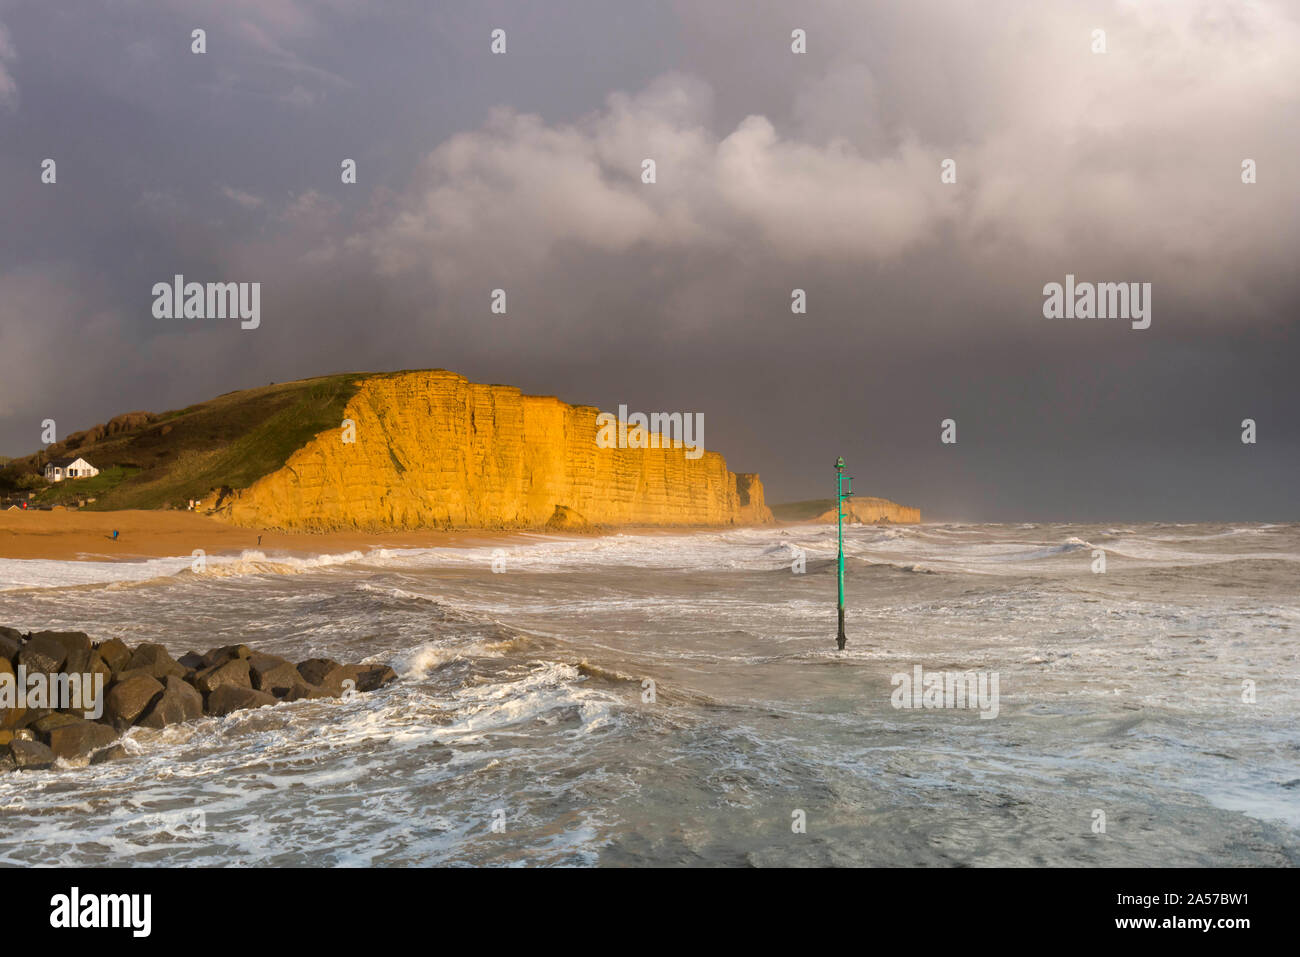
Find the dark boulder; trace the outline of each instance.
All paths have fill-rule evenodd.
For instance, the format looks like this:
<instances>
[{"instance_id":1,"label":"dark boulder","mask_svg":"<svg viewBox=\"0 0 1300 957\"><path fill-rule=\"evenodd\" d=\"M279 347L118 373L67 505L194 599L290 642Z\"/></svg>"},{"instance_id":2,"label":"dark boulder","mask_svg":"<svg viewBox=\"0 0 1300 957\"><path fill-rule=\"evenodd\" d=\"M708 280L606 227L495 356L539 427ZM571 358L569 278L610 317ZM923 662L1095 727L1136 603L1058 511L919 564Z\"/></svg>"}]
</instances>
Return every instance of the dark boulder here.
<instances>
[{"instance_id":1,"label":"dark boulder","mask_svg":"<svg viewBox=\"0 0 1300 957\"><path fill-rule=\"evenodd\" d=\"M367 693L398 679L393 668L376 663L341 664L330 658L312 658L296 664L281 656L255 652L245 644L226 645L201 654L191 651L174 660L161 643L146 642L133 649L118 637L95 643L83 632L43 631L29 635L0 625L0 680L14 675L19 664L30 674L51 674L49 707L0 708L0 769L46 769L62 758L99 764L129 755L116 736L134 725L156 729L201 718L205 713L217 716L295 701L342 695L349 690ZM102 717L87 721L85 713L96 710L92 705L101 705ZM102 701L92 696L96 677L102 682ZM88 687L80 679L87 675L92 679Z\"/></svg>"},{"instance_id":2,"label":"dark boulder","mask_svg":"<svg viewBox=\"0 0 1300 957\"><path fill-rule=\"evenodd\" d=\"M32 634L31 641L48 638L60 645L64 651L64 660L61 665L61 670L69 672L84 673L87 669L92 651L92 644L89 636L81 632L67 632L43 631Z\"/></svg>"},{"instance_id":3,"label":"dark boulder","mask_svg":"<svg viewBox=\"0 0 1300 957\"><path fill-rule=\"evenodd\" d=\"M16 768L20 770L42 770L49 769L55 761L55 755L49 747L37 741L17 738L9 743L8 749Z\"/></svg>"},{"instance_id":4,"label":"dark boulder","mask_svg":"<svg viewBox=\"0 0 1300 957\"><path fill-rule=\"evenodd\" d=\"M182 679L173 675L163 677L164 693L137 722L138 727L161 728L167 725L197 719L203 715L203 699L200 693Z\"/></svg>"},{"instance_id":5,"label":"dark boulder","mask_svg":"<svg viewBox=\"0 0 1300 957\"><path fill-rule=\"evenodd\" d=\"M95 752L91 757L89 761L89 765L97 765L128 757L129 753L125 747L119 743L105 747Z\"/></svg>"},{"instance_id":6,"label":"dark boulder","mask_svg":"<svg viewBox=\"0 0 1300 957\"><path fill-rule=\"evenodd\" d=\"M175 676L169 676L163 680L167 693L173 693L178 696L184 707L187 720L196 719L202 717L204 712L204 703L202 694L195 689L189 682Z\"/></svg>"},{"instance_id":7,"label":"dark boulder","mask_svg":"<svg viewBox=\"0 0 1300 957\"><path fill-rule=\"evenodd\" d=\"M112 678L112 684L121 683L132 677L143 675L149 677L154 677L148 669L125 669L115 673Z\"/></svg>"},{"instance_id":8,"label":"dark boulder","mask_svg":"<svg viewBox=\"0 0 1300 957\"><path fill-rule=\"evenodd\" d=\"M195 677L194 685L201 692L209 694L221 687L228 685L252 689L248 659L241 657L237 657L198 672Z\"/></svg>"},{"instance_id":9,"label":"dark boulder","mask_svg":"<svg viewBox=\"0 0 1300 957\"><path fill-rule=\"evenodd\" d=\"M27 708L22 717L12 726L16 729L29 729L33 723L51 714L55 713L53 709L46 707L39 707L37 708ZM33 732L27 731L28 735Z\"/></svg>"},{"instance_id":10,"label":"dark boulder","mask_svg":"<svg viewBox=\"0 0 1300 957\"><path fill-rule=\"evenodd\" d=\"M17 657L19 665L25 666L28 674L39 672L49 674L58 672L62 667L67 657L67 652L62 642L54 637L54 633L44 632L26 642L20 650Z\"/></svg>"},{"instance_id":11,"label":"dark boulder","mask_svg":"<svg viewBox=\"0 0 1300 957\"><path fill-rule=\"evenodd\" d=\"M162 644L145 642L137 647L123 670L127 671L142 670L159 679L169 675L184 676L186 668L173 659Z\"/></svg>"},{"instance_id":12,"label":"dark boulder","mask_svg":"<svg viewBox=\"0 0 1300 957\"><path fill-rule=\"evenodd\" d=\"M338 662L327 658L313 658L301 662L297 665L297 669L304 680L313 685L320 685L328 674L340 666Z\"/></svg>"},{"instance_id":13,"label":"dark boulder","mask_svg":"<svg viewBox=\"0 0 1300 957\"><path fill-rule=\"evenodd\" d=\"M66 758L74 758L89 754L112 743L117 737L116 731L106 725L87 720L81 719L52 729L48 735L48 746L56 757Z\"/></svg>"},{"instance_id":14,"label":"dark boulder","mask_svg":"<svg viewBox=\"0 0 1300 957\"><path fill-rule=\"evenodd\" d=\"M64 671L50 677L49 705L61 711L77 713L77 717L83 717L82 712L94 711L111 682L101 674L97 687L95 672L86 671Z\"/></svg>"},{"instance_id":15,"label":"dark boulder","mask_svg":"<svg viewBox=\"0 0 1300 957\"><path fill-rule=\"evenodd\" d=\"M260 673L276 669L287 664L293 664L289 660L279 656L265 653L255 653L248 658L251 674L255 681Z\"/></svg>"},{"instance_id":16,"label":"dark boulder","mask_svg":"<svg viewBox=\"0 0 1300 957\"><path fill-rule=\"evenodd\" d=\"M176 659L180 665L188 671L197 671L207 666L205 663L205 656L197 652L191 651Z\"/></svg>"},{"instance_id":17,"label":"dark boulder","mask_svg":"<svg viewBox=\"0 0 1300 957\"><path fill-rule=\"evenodd\" d=\"M0 707L0 729L7 729L20 728L26 723L27 711L24 707Z\"/></svg>"},{"instance_id":18,"label":"dark boulder","mask_svg":"<svg viewBox=\"0 0 1300 957\"><path fill-rule=\"evenodd\" d=\"M95 649L113 674L124 669L132 654L131 649L117 637L99 642Z\"/></svg>"},{"instance_id":19,"label":"dark boulder","mask_svg":"<svg viewBox=\"0 0 1300 957\"><path fill-rule=\"evenodd\" d=\"M286 688L277 686L273 691L274 696L285 702L290 702L307 699L320 699L338 697L315 685L311 684L300 678L296 683Z\"/></svg>"},{"instance_id":20,"label":"dark boulder","mask_svg":"<svg viewBox=\"0 0 1300 957\"><path fill-rule=\"evenodd\" d=\"M322 689L334 696L341 696L349 690L360 691L371 691L391 681L396 680L396 673L388 666L369 664L351 664L339 666L326 674L319 684Z\"/></svg>"},{"instance_id":21,"label":"dark boulder","mask_svg":"<svg viewBox=\"0 0 1300 957\"><path fill-rule=\"evenodd\" d=\"M203 668L210 668L236 658L249 658L253 653L252 649L243 644L237 644L210 650L203 656Z\"/></svg>"},{"instance_id":22,"label":"dark boulder","mask_svg":"<svg viewBox=\"0 0 1300 957\"><path fill-rule=\"evenodd\" d=\"M88 764L96 765L127 757L128 753L125 747L120 744L114 744L97 751L91 758Z\"/></svg>"},{"instance_id":23,"label":"dark boulder","mask_svg":"<svg viewBox=\"0 0 1300 957\"><path fill-rule=\"evenodd\" d=\"M38 739L45 743L49 744L49 736L52 731L64 726L75 723L83 719L71 714L60 712L53 712L40 718L30 722L27 726L36 734Z\"/></svg>"},{"instance_id":24,"label":"dark boulder","mask_svg":"<svg viewBox=\"0 0 1300 957\"><path fill-rule=\"evenodd\" d=\"M352 683L351 687L355 690L355 674L350 666L339 665L325 674L318 683L321 690L333 697L340 697L349 689L343 682L350 679Z\"/></svg>"},{"instance_id":25,"label":"dark boulder","mask_svg":"<svg viewBox=\"0 0 1300 957\"><path fill-rule=\"evenodd\" d=\"M207 698L208 712L213 715L223 716L239 710L276 705L277 701L272 695L246 687L227 684L217 687Z\"/></svg>"},{"instance_id":26,"label":"dark boulder","mask_svg":"<svg viewBox=\"0 0 1300 957\"><path fill-rule=\"evenodd\" d=\"M105 688L111 684L113 679L113 674L112 670L108 664L100 655L98 651L93 651L86 671L93 675L97 674L102 675Z\"/></svg>"},{"instance_id":27,"label":"dark boulder","mask_svg":"<svg viewBox=\"0 0 1300 957\"><path fill-rule=\"evenodd\" d=\"M24 640L20 632L15 629L6 627L0 627L0 659L6 659L13 665Z\"/></svg>"},{"instance_id":28,"label":"dark boulder","mask_svg":"<svg viewBox=\"0 0 1300 957\"><path fill-rule=\"evenodd\" d=\"M163 685L148 674L137 672L115 683L109 690L106 698L103 721L120 730L130 726L165 691Z\"/></svg>"},{"instance_id":29,"label":"dark boulder","mask_svg":"<svg viewBox=\"0 0 1300 957\"><path fill-rule=\"evenodd\" d=\"M0 729L7 729L20 726L26 711L25 707L0 707ZM14 669L12 663L6 658L0 656L0 679L9 682L16 682ZM17 689L16 683L12 685L16 693Z\"/></svg>"},{"instance_id":30,"label":"dark boulder","mask_svg":"<svg viewBox=\"0 0 1300 957\"><path fill-rule=\"evenodd\" d=\"M358 672L357 683L357 690L364 692L369 692L398 679L397 675L391 667L384 665L363 666L363 670Z\"/></svg>"},{"instance_id":31,"label":"dark boulder","mask_svg":"<svg viewBox=\"0 0 1300 957\"><path fill-rule=\"evenodd\" d=\"M269 693L278 698L285 698L293 694L292 700L308 696L307 691L310 687L293 663L285 659L270 655L254 655L250 660L250 671L255 689Z\"/></svg>"}]
</instances>

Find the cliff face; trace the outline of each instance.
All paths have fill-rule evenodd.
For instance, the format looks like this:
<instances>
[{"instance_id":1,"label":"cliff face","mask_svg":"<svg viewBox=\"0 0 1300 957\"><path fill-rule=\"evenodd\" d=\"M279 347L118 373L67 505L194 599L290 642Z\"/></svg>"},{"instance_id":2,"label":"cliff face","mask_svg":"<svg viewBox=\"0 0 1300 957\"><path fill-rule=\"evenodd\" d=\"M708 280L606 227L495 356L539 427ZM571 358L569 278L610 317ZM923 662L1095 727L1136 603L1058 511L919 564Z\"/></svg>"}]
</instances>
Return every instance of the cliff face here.
<instances>
[{"instance_id":1,"label":"cliff face","mask_svg":"<svg viewBox=\"0 0 1300 957\"><path fill-rule=\"evenodd\" d=\"M904 506L881 498L871 497L855 497L848 500L844 509L846 521L867 524L876 524L884 522L895 524L917 524L921 522L920 509ZM820 523L836 523L836 513L833 507L815 520Z\"/></svg>"},{"instance_id":2,"label":"cliff face","mask_svg":"<svg viewBox=\"0 0 1300 957\"><path fill-rule=\"evenodd\" d=\"M721 454L707 452L692 461L683 448L641 449L600 448L597 444L597 408L568 405L553 397L527 396L514 387L475 384L454 373L436 370L371 377L363 381L343 412L355 425L355 442L345 442L343 429L326 430L291 455L285 466L217 503L217 515L239 525L305 530L446 527L580 527L584 525L720 525L771 522L758 475L729 473Z\"/></svg>"}]
</instances>

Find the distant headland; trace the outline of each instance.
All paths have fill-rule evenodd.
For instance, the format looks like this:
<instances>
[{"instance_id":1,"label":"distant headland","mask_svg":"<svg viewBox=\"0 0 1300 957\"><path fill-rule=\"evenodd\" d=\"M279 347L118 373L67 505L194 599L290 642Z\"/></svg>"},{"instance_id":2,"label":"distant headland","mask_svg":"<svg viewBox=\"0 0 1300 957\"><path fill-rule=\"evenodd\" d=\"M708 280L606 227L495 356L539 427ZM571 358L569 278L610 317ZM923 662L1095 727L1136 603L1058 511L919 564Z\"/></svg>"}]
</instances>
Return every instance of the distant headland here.
<instances>
[{"instance_id":1,"label":"distant headland","mask_svg":"<svg viewBox=\"0 0 1300 957\"><path fill-rule=\"evenodd\" d=\"M850 499L845 503L845 519L850 524L918 524L922 521L920 509L895 503L884 498L863 496ZM771 506L775 518L782 522L802 522L820 524L834 524L836 519L834 498L826 498Z\"/></svg>"}]
</instances>

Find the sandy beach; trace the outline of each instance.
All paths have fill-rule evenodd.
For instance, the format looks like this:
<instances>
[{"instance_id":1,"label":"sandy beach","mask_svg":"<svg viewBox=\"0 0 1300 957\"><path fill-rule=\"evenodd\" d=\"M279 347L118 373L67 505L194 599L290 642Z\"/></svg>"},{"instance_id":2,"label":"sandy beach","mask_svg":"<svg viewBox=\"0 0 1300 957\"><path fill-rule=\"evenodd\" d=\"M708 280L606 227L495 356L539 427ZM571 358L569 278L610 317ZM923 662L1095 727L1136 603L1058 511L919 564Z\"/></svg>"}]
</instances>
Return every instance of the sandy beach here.
<instances>
[{"instance_id":1,"label":"sandy beach","mask_svg":"<svg viewBox=\"0 0 1300 957\"><path fill-rule=\"evenodd\" d=\"M465 530L461 531L420 530L368 533L343 531L317 534L264 531L239 527L191 512L138 510L110 511L63 511L14 510L0 512L0 558L101 561L185 556L200 548L210 555L236 554L251 547L306 556L382 547L402 548L476 546L508 543L523 535L537 535L543 532ZM111 538L114 528L120 533L116 542Z\"/></svg>"}]
</instances>

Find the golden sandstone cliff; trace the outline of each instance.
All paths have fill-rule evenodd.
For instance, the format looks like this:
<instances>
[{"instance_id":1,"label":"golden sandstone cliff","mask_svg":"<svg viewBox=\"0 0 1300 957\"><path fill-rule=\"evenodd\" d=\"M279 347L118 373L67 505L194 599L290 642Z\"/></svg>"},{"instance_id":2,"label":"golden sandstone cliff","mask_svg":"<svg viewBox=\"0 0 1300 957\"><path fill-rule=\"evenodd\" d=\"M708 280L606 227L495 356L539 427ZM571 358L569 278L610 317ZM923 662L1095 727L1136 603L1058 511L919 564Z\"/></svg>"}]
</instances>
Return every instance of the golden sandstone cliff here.
<instances>
[{"instance_id":1,"label":"golden sandstone cliff","mask_svg":"<svg viewBox=\"0 0 1300 957\"><path fill-rule=\"evenodd\" d=\"M216 515L242 526L320 531L344 528L370 530L436 527L523 528L535 527L572 528L590 525L721 525L771 522L758 475L728 472L723 456L709 451L692 460L683 447L651 449L598 447L597 408L569 405L551 396L527 396L511 386L475 384L452 372L435 370L381 375L364 379L344 410L344 419L354 423L354 442L344 427L323 432L291 455L285 466L215 503Z\"/></svg>"}]
</instances>

